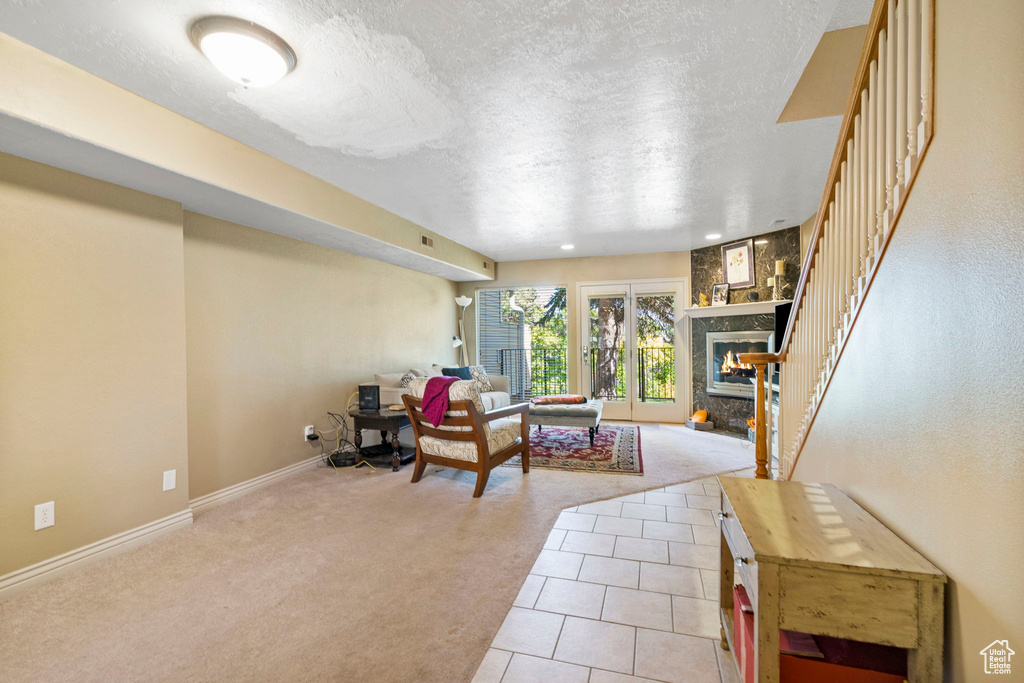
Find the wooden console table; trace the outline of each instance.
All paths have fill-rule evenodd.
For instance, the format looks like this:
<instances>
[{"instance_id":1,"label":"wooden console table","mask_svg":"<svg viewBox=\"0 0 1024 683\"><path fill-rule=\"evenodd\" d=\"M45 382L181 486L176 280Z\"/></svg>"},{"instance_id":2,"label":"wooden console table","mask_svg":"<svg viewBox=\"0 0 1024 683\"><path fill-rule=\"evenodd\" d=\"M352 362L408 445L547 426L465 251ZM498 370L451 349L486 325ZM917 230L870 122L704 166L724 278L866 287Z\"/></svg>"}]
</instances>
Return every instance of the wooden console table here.
<instances>
[{"instance_id":1,"label":"wooden console table","mask_svg":"<svg viewBox=\"0 0 1024 683\"><path fill-rule=\"evenodd\" d=\"M400 411L392 411L385 408L374 411L363 411L355 409L348 411L354 422L354 438L355 444L361 455L369 457L387 455L391 455L392 471L398 471L401 466L412 460L415 456L415 452L403 455L403 449L398 439L399 432L402 428L410 426L411 422L407 413L404 409ZM381 446L362 448L362 429L371 430L379 430L381 435ZM390 432L391 438L390 446L387 438Z\"/></svg>"},{"instance_id":2,"label":"wooden console table","mask_svg":"<svg viewBox=\"0 0 1024 683\"><path fill-rule=\"evenodd\" d=\"M733 586L735 581L744 584L754 607L754 680L760 683L779 682L779 629L871 642L908 649L909 683L942 681L944 599L945 575L835 486L827 484L719 477L722 492L720 596L723 648L733 647Z\"/></svg>"}]
</instances>

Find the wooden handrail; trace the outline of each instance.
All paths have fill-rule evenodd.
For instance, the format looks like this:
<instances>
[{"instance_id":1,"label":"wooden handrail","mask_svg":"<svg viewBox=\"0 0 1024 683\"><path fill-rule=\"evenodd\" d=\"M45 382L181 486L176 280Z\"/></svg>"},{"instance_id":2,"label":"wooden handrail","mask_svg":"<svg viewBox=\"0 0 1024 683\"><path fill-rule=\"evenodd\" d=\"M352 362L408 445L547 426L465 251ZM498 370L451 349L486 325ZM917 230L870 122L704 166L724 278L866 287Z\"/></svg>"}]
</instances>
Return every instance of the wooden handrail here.
<instances>
[{"instance_id":1,"label":"wooden handrail","mask_svg":"<svg viewBox=\"0 0 1024 683\"><path fill-rule=\"evenodd\" d=\"M809 254L802 267L779 353L741 353L740 361L758 366L780 363L780 475L790 477L842 353L886 250L933 135L934 0L876 0L812 233ZM768 438L761 419L755 424L757 446Z\"/></svg>"}]
</instances>

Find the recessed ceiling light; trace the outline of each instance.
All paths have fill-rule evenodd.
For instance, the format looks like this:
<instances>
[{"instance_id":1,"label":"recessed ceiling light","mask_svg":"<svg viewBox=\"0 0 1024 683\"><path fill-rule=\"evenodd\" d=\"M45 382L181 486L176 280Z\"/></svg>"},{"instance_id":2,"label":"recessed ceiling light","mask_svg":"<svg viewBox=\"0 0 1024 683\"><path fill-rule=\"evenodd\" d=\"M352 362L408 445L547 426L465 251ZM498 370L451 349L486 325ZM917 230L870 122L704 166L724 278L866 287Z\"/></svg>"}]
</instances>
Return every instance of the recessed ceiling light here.
<instances>
[{"instance_id":1,"label":"recessed ceiling light","mask_svg":"<svg viewBox=\"0 0 1024 683\"><path fill-rule=\"evenodd\" d=\"M225 16L210 16L199 19L190 26L189 33L191 40L218 69L230 78L246 87L263 87L278 81L294 69L297 61L295 53L285 41L270 31L249 21Z\"/></svg>"},{"instance_id":2,"label":"recessed ceiling light","mask_svg":"<svg viewBox=\"0 0 1024 683\"><path fill-rule=\"evenodd\" d=\"M565 244L561 246L562 251L563 250L570 250L574 249L574 245L570 244Z\"/></svg>"},{"instance_id":3,"label":"recessed ceiling light","mask_svg":"<svg viewBox=\"0 0 1024 683\"><path fill-rule=\"evenodd\" d=\"M708 234L706 235L706 239L711 240L718 239L722 237L722 235L717 233L711 233L713 234Z\"/></svg>"}]
</instances>

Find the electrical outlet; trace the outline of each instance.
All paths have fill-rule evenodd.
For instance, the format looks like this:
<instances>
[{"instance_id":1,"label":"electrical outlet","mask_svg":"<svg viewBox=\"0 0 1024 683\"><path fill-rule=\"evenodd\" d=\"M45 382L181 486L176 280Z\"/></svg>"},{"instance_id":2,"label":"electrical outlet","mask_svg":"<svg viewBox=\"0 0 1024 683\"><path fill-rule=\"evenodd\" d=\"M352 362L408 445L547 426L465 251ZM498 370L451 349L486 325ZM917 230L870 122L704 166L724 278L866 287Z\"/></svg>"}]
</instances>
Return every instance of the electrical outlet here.
<instances>
[{"instance_id":1,"label":"electrical outlet","mask_svg":"<svg viewBox=\"0 0 1024 683\"><path fill-rule=\"evenodd\" d=\"M38 530L49 527L54 526L55 522L55 503L51 501L46 503L40 504L35 506L35 530Z\"/></svg>"},{"instance_id":2,"label":"electrical outlet","mask_svg":"<svg viewBox=\"0 0 1024 683\"><path fill-rule=\"evenodd\" d=\"M312 440L316 438L315 429L315 425L307 425L304 430L304 440L308 441Z\"/></svg>"},{"instance_id":3,"label":"electrical outlet","mask_svg":"<svg viewBox=\"0 0 1024 683\"><path fill-rule=\"evenodd\" d=\"M163 471L163 491L167 491L172 490L176 488L176 470L172 470L168 471Z\"/></svg>"}]
</instances>

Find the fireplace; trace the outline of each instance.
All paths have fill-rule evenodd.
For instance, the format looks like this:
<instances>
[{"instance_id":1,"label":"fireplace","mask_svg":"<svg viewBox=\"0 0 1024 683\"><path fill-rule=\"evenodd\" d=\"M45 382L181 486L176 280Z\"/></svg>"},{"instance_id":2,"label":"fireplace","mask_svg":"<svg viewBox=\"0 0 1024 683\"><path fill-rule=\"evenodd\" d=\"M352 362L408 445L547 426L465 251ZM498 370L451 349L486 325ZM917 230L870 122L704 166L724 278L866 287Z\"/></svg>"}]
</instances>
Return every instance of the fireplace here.
<instances>
[{"instance_id":1,"label":"fireplace","mask_svg":"<svg viewBox=\"0 0 1024 683\"><path fill-rule=\"evenodd\" d=\"M754 399L754 384L755 370L752 365L740 363L738 356L742 353L766 353L772 350L773 333L769 331L746 331L742 332L707 332L707 394Z\"/></svg>"}]
</instances>

